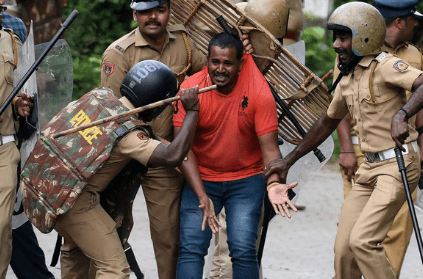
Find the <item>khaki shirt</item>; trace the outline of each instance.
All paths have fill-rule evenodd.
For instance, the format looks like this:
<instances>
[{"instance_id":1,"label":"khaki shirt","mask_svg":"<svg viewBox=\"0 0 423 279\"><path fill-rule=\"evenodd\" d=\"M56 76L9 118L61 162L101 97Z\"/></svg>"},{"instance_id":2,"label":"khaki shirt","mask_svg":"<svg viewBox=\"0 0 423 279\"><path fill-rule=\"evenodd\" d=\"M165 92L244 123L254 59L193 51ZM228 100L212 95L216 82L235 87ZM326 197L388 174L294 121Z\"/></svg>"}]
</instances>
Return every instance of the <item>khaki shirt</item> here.
<instances>
[{"instance_id":1,"label":"khaki shirt","mask_svg":"<svg viewBox=\"0 0 423 279\"><path fill-rule=\"evenodd\" d=\"M180 73L188 64L187 50L181 34L187 30L181 25L168 26L163 50L160 52L152 48L142 36L138 28L129 33L116 41L109 46L104 53L102 59L101 85L112 89L117 96L121 97L120 86L126 74L136 63L146 60L154 60L159 61L170 67L173 72ZM173 111L170 105L155 119L149 123L153 128L156 135L170 141L173 139L172 115ZM186 75L190 75L199 71L206 65L207 61L205 55L196 48L192 41L188 39L191 43L191 66ZM178 79L180 83L185 79L185 75L180 75Z\"/></svg>"},{"instance_id":2,"label":"khaki shirt","mask_svg":"<svg viewBox=\"0 0 423 279\"><path fill-rule=\"evenodd\" d=\"M13 47L12 38L9 33L8 33L0 29L0 105L4 103L11 93L13 89L13 73L14 67L12 63L14 63L14 54ZM12 106L10 104L1 116L3 120L0 124L0 135L14 135L15 133L13 114ZM15 36L16 42L18 49L22 45L18 37Z\"/></svg>"},{"instance_id":3,"label":"khaki shirt","mask_svg":"<svg viewBox=\"0 0 423 279\"><path fill-rule=\"evenodd\" d=\"M394 115L406 102L406 90L410 91L415 80L422 72L410 66L405 62L399 58L391 54L383 52L376 59L372 56L365 56L351 72L346 76L342 78L335 91L334 98L328 109L327 114L330 118L339 119L343 119L349 111L351 116L356 122L357 133L360 139L360 147L363 152L377 152L395 147L395 144L391 137L390 132L392 119ZM369 77L373 63L378 63L375 69L373 79L373 87L377 105L367 103L366 101L371 101L369 86ZM417 133L414 129L410 129L410 135L405 142L413 141L417 139Z\"/></svg>"},{"instance_id":4,"label":"khaki shirt","mask_svg":"<svg viewBox=\"0 0 423 279\"><path fill-rule=\"evenodd\" d=\"M118 142L113 148L109 159L89 180L85 188L88 190L93 190L99 192L103 191L109 184L130 161L134 159L146 166L152 154L156 148L161 142L154 139L149 138L147 132L137 129L132 131L127 135L118 141ZM134 108L132 104L124 97L120 99L123 104L130 109Z\"/></svg>"}]
</instances>

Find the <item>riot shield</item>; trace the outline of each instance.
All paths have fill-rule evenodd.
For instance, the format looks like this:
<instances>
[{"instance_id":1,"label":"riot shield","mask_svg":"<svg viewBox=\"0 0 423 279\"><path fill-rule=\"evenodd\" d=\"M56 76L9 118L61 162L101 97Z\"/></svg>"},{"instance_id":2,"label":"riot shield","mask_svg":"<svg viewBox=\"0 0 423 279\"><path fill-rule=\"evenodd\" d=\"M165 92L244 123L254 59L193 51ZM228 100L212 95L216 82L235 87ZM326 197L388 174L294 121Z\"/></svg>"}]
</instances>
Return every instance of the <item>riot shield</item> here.
<instances>
[{"instance_id":1,"label":"riot shield","mask_svg":"<svg viewBox=\"0 0 423 279\"><path fill-rule=\"evenodd\" d=\"M287 179L287 183L298 182L298 186L292 189L296 195L293 199L294 204L299 197L299 193L313 178L326 163L330 159L334 149L334 143L332 137L328 137L319 147L320 151L325 155L326 161L320 162L312 152L310 152L297 161L290 169L288 173ZM284 158L297 146L285 141L281 146L280 144L280 150Z\"/></svg>"},{"instance_id":2,"label":"riot shield","mask_svg":"<svg viewBox=\"0 0 423 279\"><path fill-rule=\"evenodd\" d=\"M38 121L36 125L36 131L26 140L22 144L20 149L21 155L21 167L23 167L36 142L40 135L39 133L42 127L56 114L71 101L73 88L73 61L71 55L70 48L64 39L59 39L45 58L36 71L25 84L22 90L33 97L38 109ZM34 41L32 27L32 22L30 32L26 41L19 51L19 64L14 76L14 86L18 83L35 61L38 56L44 51L48 43L40 44L34 47ZM27 221L27 218L23 211L21 191L18 191L14 209L13 222L13 229L17 228Z\"/></svg>"},{"instance_id":3,"label":"riot shield","mask_svg":"<svg viewBox=\"0 0 423 279\"><path fill-rule=\"evenodd\" d=\"M56 114L72 100L73 86L73 62L70 48L66 41L60 38L56 43L52 49L45 58L37 70L37 77L39 96L38 98L40 106L39 113L39 122L41 128L50 121L52 117ZM35 46L35 53L37 58L41 54L48 45L48 43L44 43Z\"/></svg>"},{"instance_id":4,"label":"riot shield","mask_svg":"<svg viewBox=\"0 0 423 279\"><path fill-rule=\"evenodd\" d=\"M18 58L19 62L17 68L14 72L14 85L15 87L35 61L34 41L33 32L33 23L31 20L30 31L26 40L18 52ZM12 219L12 228L15 229L19 227L28 220L23 210L22 203L22 196L21 191L18 190ZM29 139L22 143L21 148L21 166L23 166L34 146L39 136L38 131L40 130L37 122L36 127L37 132L32 134ZM32 74L23 87L22 91L34 98L34 103L37 103L37 83L35 74ZM32 113L36 113L35 109Z\"/></svg>"}]
</instances>

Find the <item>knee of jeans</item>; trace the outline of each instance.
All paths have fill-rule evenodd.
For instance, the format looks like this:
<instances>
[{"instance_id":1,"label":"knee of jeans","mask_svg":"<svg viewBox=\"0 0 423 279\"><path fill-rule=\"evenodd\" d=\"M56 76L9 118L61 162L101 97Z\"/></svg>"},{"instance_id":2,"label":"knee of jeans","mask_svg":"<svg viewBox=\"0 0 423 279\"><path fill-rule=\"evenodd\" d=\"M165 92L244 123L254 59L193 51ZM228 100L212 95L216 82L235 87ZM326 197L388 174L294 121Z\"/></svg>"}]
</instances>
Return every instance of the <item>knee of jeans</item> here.
<instances>
[{"instance_id":1,"label":"knee of jeans","mask_svg":"<svg viewBox=\"0 0 423 279\"><path fill-rule=\"evenodd\" d=\"M235 242L237 241L233 242L228 241L228 244L230 253L230 257L234 260L238 260L242 259L243 260L248 260L246 259L252 260L257 259L257 255L255 243L249 243Z\"/></svg>"}]
</instances>

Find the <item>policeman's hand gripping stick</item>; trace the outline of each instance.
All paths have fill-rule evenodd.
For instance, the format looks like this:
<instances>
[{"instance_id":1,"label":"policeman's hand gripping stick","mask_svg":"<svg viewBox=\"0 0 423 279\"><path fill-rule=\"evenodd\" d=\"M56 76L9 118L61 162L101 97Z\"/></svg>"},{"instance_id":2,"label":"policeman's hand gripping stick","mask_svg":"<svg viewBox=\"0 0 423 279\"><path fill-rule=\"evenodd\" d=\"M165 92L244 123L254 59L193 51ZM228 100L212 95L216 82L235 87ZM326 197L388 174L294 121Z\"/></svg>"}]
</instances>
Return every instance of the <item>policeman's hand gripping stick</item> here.
<instances>
[{"instance_id":1,"label":"policeman's hand gripping stick","mask_svg":"<svg viewBox=\"0 0 423 279\"><path fill-rule=\"evenodd\" d=\"M72 23L80 13L76 10L74 10L62 25L62 26L50 42L44 51L34 63L31 67L15 87L12 92L0 108L0 117L6 109L10 104L14 98L20 91L23 86L33 73L38 67L46 56L50 51L58 40Z\"/></svg>"},{"instance_id":2,"label":"policeman's hand gripping stick","mask_svg":"<svg viewBox=\"0 0 423 279\"><path fill-rule=\"evenodd\" d=\"M168 105L175 101L177 101L182 97L178 96L173 97L163 100L155 102L145 106L130 110L124 113L113 116L108 117L94 121L90 123L66 130L52 135L53 138L57 138L66 135L74 133L83 130L112 121L135 114L151 109L165 105ZM218 87L215 85L210 86L199 89L199 94L216 89Z\"/></svg>"},{"instance_id":3,"label":"policeman's hand gripping stick","mask_svg":"<svg viewBox=\"0 0 423 279\"><path fill-rule=\"evenodd\" d=\"M406 169L404 161L403 156L399 147L394 148L398 165L400 171L404 186L407 201L412 221L416 237L422 263L423 265L423 248L422 239L417 219L409 186L408 181L406 174Z\"/></svg>"}]
</instances>

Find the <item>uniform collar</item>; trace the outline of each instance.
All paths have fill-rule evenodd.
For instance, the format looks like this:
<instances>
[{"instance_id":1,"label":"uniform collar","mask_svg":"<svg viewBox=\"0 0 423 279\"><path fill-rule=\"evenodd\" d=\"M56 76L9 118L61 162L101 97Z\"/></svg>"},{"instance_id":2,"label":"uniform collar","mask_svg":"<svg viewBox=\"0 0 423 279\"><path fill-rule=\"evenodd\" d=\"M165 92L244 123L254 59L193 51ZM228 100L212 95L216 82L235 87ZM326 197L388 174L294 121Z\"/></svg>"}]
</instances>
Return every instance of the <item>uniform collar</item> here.
<instances>
[{"instance_id":1,"label":"uniform collar","mask_svg":"<svg viewBox=\"0 0 423 279\"><path fill-rule=\"evenodd\" d=\"M138 46L149 46L149 43L145 40L140 32L139 28L137 27L135 30L135 45ZM165 41L165 46L169 41L169 39L176 39L176 38L172 33L171 34L167 28L166 31L167 33Z\"/></svg>"},{"instance_id":2,"label":"uniform collar","mask_svg":"<svg viewBox=\"0 0 423 279\"><path fill-rule=\"evenodd\" d=\"M386 49L393 54L395 54L402 48L408 48L409 45L408 42L404 42L400 44L394 49L388 44L385 42L384 44Z\"/></svg>"},{"instance_id":3,"label":"uniform collar","mask_svg":"<svg viewBox=\"0 0 423 279\"><path fill-rule=\"evenodd\" d=\"M367 68L368 67L369 67L374 58L374 56L372 55L366 55L368 56L364 56L358 64L359 66Z\"/></svg>"},{"instance_id":4,"label":"uniform collar","mask_svg":"<svg viewBox=\"0 0 423 279\"><path fill-rule=\"evenodd\" d=\"M129 110L135 109L134 105L127 99L128 98L124 96L120 98L119 101L120 101L129 109L131 109Z\"/></svg>"}]
</instances>

